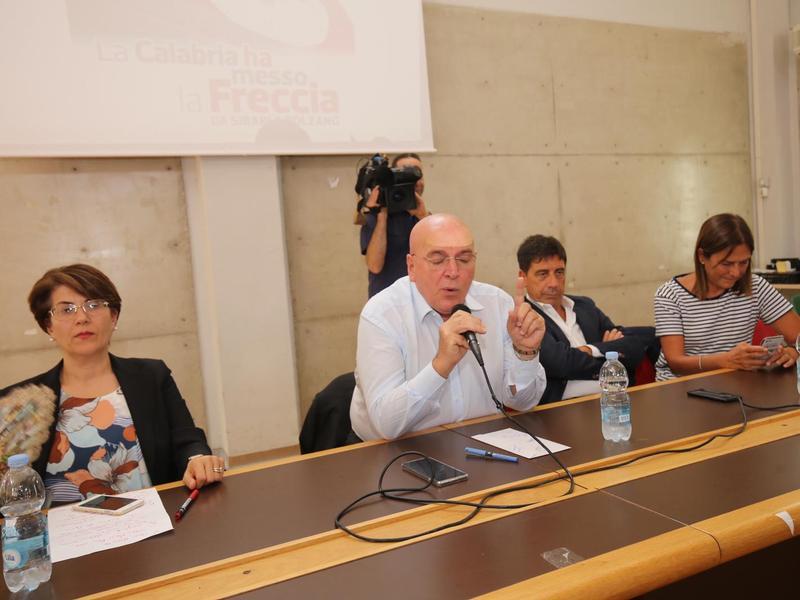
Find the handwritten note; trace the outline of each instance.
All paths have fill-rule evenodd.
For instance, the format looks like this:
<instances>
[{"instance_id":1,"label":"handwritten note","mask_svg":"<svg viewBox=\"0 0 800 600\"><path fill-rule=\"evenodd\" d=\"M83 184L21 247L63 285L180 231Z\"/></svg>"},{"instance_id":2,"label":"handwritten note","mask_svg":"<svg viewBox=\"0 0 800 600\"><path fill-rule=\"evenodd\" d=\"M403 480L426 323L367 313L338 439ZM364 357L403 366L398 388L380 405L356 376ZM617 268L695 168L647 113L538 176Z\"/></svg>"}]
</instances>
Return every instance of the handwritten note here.
<instances>
[{"instance_id":1,"label":"handwritten note","mask_svg":"<svg viewBox=\"0 0 800 600\"><path fill-rule=\"evenodd\" d=\"M140 498L145 501L143 505L125 514L119 516L75 511L71 505L52 509L48 512L48 526L51 550L51 558L53 563L133 543L173 529L171 521L156 490L150 488L121 494L126 497Z\"/></svg>"},{"instance_id":2,"label":"handwritten note","mask_svg":"<svg viewBox=\"0 0 800 600\"><path fill-rule=\"evenodd\" d=\"M547 454L546 450L536 441L529 435L521 431L510 428L506 428L498 431L472 436L474 439L529 459L539 457ZM568 446L539 437L538 439L553 453L568 449Z\"/></svg>"}]
</instances>

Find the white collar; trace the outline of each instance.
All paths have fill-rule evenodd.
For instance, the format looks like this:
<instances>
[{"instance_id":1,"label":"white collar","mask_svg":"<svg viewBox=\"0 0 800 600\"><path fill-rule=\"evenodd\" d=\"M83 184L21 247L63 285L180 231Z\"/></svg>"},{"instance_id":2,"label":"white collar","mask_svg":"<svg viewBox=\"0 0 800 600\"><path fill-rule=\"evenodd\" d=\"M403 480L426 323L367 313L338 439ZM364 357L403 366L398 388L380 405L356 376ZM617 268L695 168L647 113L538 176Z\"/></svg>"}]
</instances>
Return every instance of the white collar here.
<instances>
[{"instance_id":1,"label":"white collar","mask_svg":"<svg viewBox=\"0 0 800 600\"><path fill-rule=\"evenodd\" d=\"M536 304L544 310L550 309L555 311L555 308L552 304L540 302L533 299L526 293L526 299ZM574 301L565 294L562 297L562 306L574 312Z\"/></svg>"},{"instance_id":2,"label":"white collar","mask_svg":"<svg viewBox=\"0 0 800 600\"><path fill-rule=\"evenodd\" d=\"M414 282L409 281L411 286L415 316L417 323L422 323L423 319L430 313L434 313L438 314L428 303L419 291ZM484 306L471 295L472 284L469 289L464 304L474 313L483 310Z\"/></svg>"}]
</instances>

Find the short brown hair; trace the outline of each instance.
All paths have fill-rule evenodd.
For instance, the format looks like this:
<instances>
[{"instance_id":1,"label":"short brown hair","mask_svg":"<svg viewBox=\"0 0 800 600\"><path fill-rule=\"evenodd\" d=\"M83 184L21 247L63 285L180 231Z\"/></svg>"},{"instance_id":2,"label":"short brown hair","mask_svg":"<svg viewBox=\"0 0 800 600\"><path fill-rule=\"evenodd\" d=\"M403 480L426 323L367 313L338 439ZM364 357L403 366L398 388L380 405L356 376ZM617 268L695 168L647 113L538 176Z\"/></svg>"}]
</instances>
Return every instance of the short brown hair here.
<instances>
[{"instance_id":1,"label":"short brown hair","mask_svg":"<svg viewBox=\"0 0 800 600\"><path fill-rule=\"evenodd\" d=\"M741 216L728 213L722 213L708 218L701 226L695 246L694 260L696 280L695 289L696 295L701 299L706 299L708 294L708 281L705 269L699 258L700 251L707 258L716 253L727 250L729 255L739 245L746 245L752 254L754 250L754 240L750 228ZM745 274L735 284L732 289L736 292L745 295L751 295L752 279L752 265L748 264Z\"/></svg>"},{"instance_id":2,"label":"short brown hair","mask_svg":"<svg viewBox=\"0 0 800 600\"><path fill-rule=\"evenodd\" d=\"M29 294L28 301L31 312L42 330L47 333L50 322L51 298L53 290L62 285L68 287L87 298L108 301L112 313L118 316L121 310L121 299L115 286L105 274L96 268L86 264L74 264L48 270L34 285Z\"/></svg>"}]
</instances>

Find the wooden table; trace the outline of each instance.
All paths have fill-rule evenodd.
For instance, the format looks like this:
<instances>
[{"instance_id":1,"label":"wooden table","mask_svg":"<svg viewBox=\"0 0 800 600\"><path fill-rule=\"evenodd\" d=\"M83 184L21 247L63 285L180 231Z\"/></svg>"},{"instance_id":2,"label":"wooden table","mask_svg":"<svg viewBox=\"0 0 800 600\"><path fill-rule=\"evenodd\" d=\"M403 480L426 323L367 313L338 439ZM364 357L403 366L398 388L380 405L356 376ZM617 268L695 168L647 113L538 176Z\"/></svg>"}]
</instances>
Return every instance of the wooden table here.
<instances>
[{"instance_id":1,"label":"wooden table","mask_svg":"<svg viewBox=\"0 0 800 600\"><path fill-rule=\"evenodd\" d=\"M587 474L588 470L663 449L679 449L707 439L712 432L736 432L742 416L737 406L687 397L685 391L696 386L741 393L747 403L763 406L798 403L793 370L767 373L720 372L631 389L633 434L630 442L613 443L602 440L597 396L546 405L519 417L534 433L572 446L558 456L577 475L575 492L565 497L566 483L560 479L533 490L511 492L492 502L508 504L539 502L533 506L511 510L485 510L465 525L410 542L377 545L359 541L332 528L335 514L353 499L376 488L380 469L403 450L421 451L469 472L469 481L431 492L433 497L477 500L490 490L555 479L555 464L547 457L512 464L464 457L464 445L486 447L468 436L507 427L505 422L494 416L423 432L391 443L373 442L231 472L223 485L206 490L174 531L126 547L55 564L52 581L30 597L70 598L93 593L96 597L201 598L239 594L254 598L364 597L461 598L484 594L500 597L631 597L669 584L680 585L717 570L723 562L742 560L794 540L789 524L800 522L800 411L778 413L747 409L750 423L744 433L730 439L719 439L696 451L651 457L624 467ZM359 509L347 522L369 535L393 537L434 527L465 514L465 507L424 506L408 509L408 504L376 500ZM541 555L563 547L585 559L564 568L556 568ZM178 485L161 487L160 494L169 513L182 502L186 492ZM398 468L386 479L389 485L415 485L419 482Z\"/></svg>"}]
</instances>

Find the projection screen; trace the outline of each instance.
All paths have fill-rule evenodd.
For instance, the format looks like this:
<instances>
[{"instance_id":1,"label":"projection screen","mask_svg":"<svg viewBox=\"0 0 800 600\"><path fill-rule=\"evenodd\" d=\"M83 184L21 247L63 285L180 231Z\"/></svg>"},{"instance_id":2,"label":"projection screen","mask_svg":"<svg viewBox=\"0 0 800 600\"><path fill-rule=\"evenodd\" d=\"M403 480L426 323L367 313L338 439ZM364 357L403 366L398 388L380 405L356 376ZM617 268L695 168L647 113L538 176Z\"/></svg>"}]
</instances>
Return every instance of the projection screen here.
<instances>
[{"instance_id":1,"label":"projection screen","mask_svg":"<svg viewBox=\"0 0 800 600\"><path fill-rule=\"evenodd\" d=\"M356 0L1 0L0 47L4 83L0 101L0 156L121 156L262 154L278 155L418 151L433 151L421 0Z\"/></svg>"}]
</instances>

